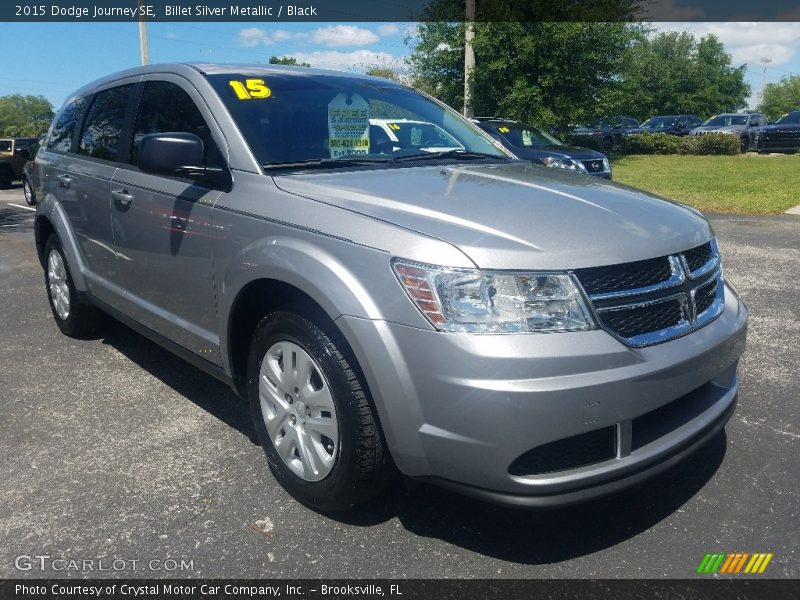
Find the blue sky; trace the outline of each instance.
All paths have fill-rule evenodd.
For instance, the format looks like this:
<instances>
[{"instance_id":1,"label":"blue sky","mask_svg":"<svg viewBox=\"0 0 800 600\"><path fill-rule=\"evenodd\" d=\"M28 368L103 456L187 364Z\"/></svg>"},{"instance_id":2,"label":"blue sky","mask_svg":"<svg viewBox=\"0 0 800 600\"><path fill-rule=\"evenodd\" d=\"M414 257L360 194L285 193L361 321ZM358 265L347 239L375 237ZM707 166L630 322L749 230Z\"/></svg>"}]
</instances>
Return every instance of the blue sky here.
<instances>
[{"instance_id":1,"label":"blue sky","mask_svg":"<svg viewBox=\"0 0 800 600\"><path fill-rule=\"evenodd\" d=\"M149 23L148 30L151 62L189 61L265 63L272 55L290 55L319 67L362 71L365 65L380 63L401 65L409 50L403 40L412 23L280 23ZM0 95L15 93L44 95L58 108L69 92L94 79L139 63L138 27L136 23L1 23L0 34L8 60L4 60L0 73ZM778 81L783 75L800 73L800 22L783 23L669 23L655 24L658 30L687 30L699 35L714 33L719 36L737 64L748 64L747 78L756 97L761 86L763 70L762 58L771 58L767 71L767 81Z\"/></svg>"}]
</instances>

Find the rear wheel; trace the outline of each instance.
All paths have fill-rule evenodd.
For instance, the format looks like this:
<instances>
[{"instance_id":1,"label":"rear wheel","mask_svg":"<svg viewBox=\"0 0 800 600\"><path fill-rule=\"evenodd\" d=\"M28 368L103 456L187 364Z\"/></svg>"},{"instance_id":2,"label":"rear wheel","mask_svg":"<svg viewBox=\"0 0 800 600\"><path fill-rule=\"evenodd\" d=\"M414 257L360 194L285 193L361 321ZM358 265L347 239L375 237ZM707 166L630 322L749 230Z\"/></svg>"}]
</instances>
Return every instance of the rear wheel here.
<instances>
[{"instance_id":1,"label":"rear wheel","mask_svg":"<svg viewBox=\"0 0 800 600\"><path fill-rule=\"evenodd\" d=\"M48 292L48 298L55 321L62 333L71 337L83 337L90 335L96 331L99 318L99 314L96 309L82 300L75 289L62 247L56 235L52 235L48 238L45 248L45 280Z\"/></svg>"},{"instance_id":2,"label":"rear wheel","mask_svg":"<svg viewBox=\"0 0 800 600\"><path fill-rule=\"evenodd\" d=\"M25 198L26 203L30 206L35 205L35 195L31 184L27 177L23 178L23 190Z\"/></svg>"},{"instance_id":3,"label":"rear wheel","mask_svg":"<svg viewBox=\"0 0 800 600\"><path fill-rule=\"evenodd\" d=\"M293 312L279 311L263 317L252 339L248 362L248 396L255 427L271 471L278 482L300 502L320 511L343 510L360 503L381 492L389 481L393 468L384 446L378 422L364 385L340 342L306 318Z\"/></svg>"},{"instance_id":4,"label":"rear wheel","mask_svg":"<svg viewBox=\"0 0 800 600\"><path fill-rule=\"evenodd\" d=\"M612 152L613 148L613 141L609 138L605 138L602 140L601 147L602 153L608 155Z\"/></svg>"}]
</instances>

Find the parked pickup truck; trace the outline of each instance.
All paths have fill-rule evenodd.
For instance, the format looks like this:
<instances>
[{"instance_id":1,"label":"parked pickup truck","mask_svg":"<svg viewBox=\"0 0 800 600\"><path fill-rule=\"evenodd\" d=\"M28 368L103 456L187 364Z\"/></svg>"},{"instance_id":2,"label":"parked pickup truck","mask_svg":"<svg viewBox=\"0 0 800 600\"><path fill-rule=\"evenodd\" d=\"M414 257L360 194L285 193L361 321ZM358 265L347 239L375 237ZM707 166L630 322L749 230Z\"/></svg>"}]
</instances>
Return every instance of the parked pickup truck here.
<instances>
[{"instance_id":1,"label":"parked pickup truck","mask_svg":"<svg viewBox=\"0 0 800 600\"><path fill-rule=\"evenodd\" d=\"M5 189L11 186L12 182L22 178L23 168L29 157L30 147L37 142L37 138L19 137L14 138L0 138L0 189Z\"/></svg>"}]
</instances>

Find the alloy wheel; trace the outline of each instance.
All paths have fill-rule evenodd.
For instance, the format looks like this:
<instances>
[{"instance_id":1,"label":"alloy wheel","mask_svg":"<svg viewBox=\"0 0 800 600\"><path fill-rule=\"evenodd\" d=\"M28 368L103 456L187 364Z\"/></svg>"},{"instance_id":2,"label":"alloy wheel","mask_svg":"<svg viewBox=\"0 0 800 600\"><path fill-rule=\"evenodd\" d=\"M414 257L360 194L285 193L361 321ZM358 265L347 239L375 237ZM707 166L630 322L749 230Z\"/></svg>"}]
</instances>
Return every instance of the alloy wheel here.
<instances>
[{"instance_id":1,"label":"alloy wheel","mask_svg":"<svg viewBox=\"0 0 800 600\"><path fill-rule=\"evenodd\" d=\"M47 276L50 296L57 315L63 322L69 318L70 310L70 296L65 265L60 253L55 250L51 250L48 257L48 265Z\"/></svg>"},{"instance_id":2,"label":"alloy wheel","mask_svg":"<svg viewBox=\"0 0 800 600\"><path fill-rule=\"evenodd\" d=\"M262 415L269 437L282 460L294 474L306 481L313 482L322 480L332 471L339 448L339 431L335 406L330 388L320 366L301 346L288 341L280 341L269 347L262 361L259 378L259 399Z\"/></svg>"}]
</instances>

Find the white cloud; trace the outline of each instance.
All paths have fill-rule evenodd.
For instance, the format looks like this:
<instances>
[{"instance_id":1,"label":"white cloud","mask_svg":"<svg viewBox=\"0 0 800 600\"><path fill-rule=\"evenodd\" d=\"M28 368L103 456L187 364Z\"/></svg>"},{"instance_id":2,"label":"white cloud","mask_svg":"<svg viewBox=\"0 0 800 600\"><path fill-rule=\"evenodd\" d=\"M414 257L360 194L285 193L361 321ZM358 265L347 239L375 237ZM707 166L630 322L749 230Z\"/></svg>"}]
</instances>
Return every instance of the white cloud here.
<instances>
[{"instance_id":1,"label":"white cloud","mask_svg":"<svg viewBox=\"0 0 800 600\"><path fill-rule=\"evenodd\" d=\"M299 62L306 62L317 68L340 70L363 70L363 67L376 64L397 64L400 60L388 53L362 49L346 52L334 50L292 53L291 55Z\"/></svg>"},{"instance_id":2,"label":"white cloud","mask_svg":"<svg viewBox=\"0 0 800 600\"><path fill-rule=\"evenodd\" d=\"M370 30L350 25L340 25L324 27L314 30L311 34L311 41L323 45L331 47L352 46L357 46L379 42L379 38L375 33Z\"/></svg>"},{"instance_id":3,"label":"white cloud","mask_svg":"<svg viewBox=\"0 0 800 600\"><path fill-rule=\"evenodd\" d=\"M378 33L382 36L391 36L400 33L400 28L396 24L392 23L384 24L377 27Z\"/></svg>"},{"instance_id":4,"label":"white cloud","mask_svg":"<svg viewBox=\"0 0 800 600\"><path fill-rule=\"evenodd\" d=\"M243 46L250 47L254 47L260 45L270 45L274 43L287 41L299 35L286 30L277 29L269 32L259 28L253 27L241 30L238 35L238 43Z\"/></svg>"},{"instance_id":5,"label":"white cloud","mask_svg":"<svg viewBox=\"0 0 800 600\"><path fill-rule=\"evenodd\" d=\"M297 35L289 31L279 29L273 32L271 37L274 42L278 42L287 41L291 39Z\"/></svg>"},{"instance_id":6,"label":"white cloud","mask_svg":"<svg viewBox=\"0 0 800 600\"><path fill-rule=\"evenodd\" d=\"M795 50L787 46L776 44L756 44L730 49L734 64L741 64L764 66L760 59L768 58L772 61L766 65L767 67L776 66L788 62L794 54Z\"/></svg>"},{"instance_id":7,"label":"white cloud","mask_svg":"<svg viewBox=\"0 0 800 600\"><path fill-rule=\"evenodd\" d=\"M767 23L763 22L709 22L705 23L653 23L659 31L677 30L688 31L699 37L714 33L732 56L734 64L744 64L762 67L761 58L772 58L771 67L786 63L793 57L800 43L800 22Z\"/></svg>"},{"instance_id":8,"label":"white cloud","mask_svg":"<svg viewBox=\"0 0 800 600\"><path fill-rule=\"evenodd\" d=\"M241 46L252 47L262 44L267 45L273 43L271 38L265 30L254 27L241 30L238 35L238 41Z\"/></svg>"}]
</instances>

